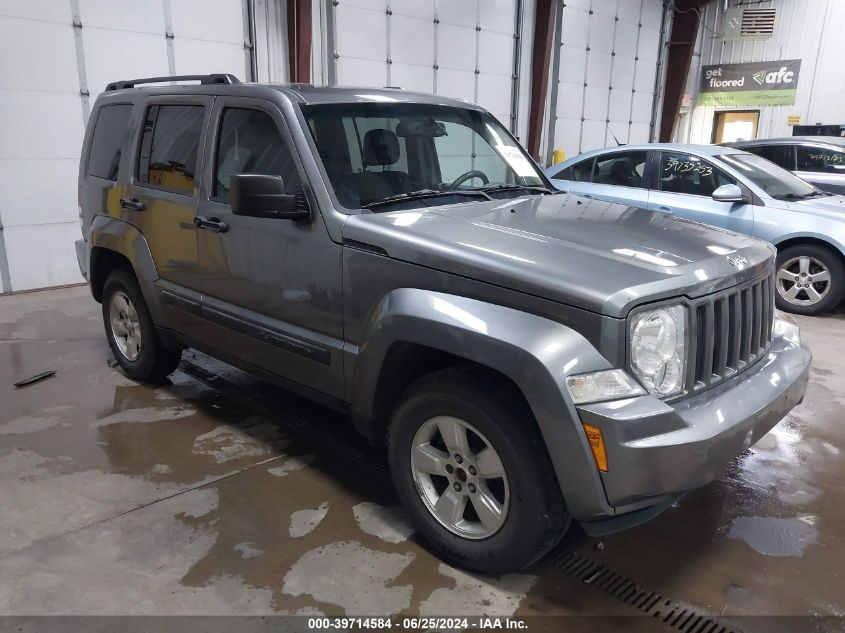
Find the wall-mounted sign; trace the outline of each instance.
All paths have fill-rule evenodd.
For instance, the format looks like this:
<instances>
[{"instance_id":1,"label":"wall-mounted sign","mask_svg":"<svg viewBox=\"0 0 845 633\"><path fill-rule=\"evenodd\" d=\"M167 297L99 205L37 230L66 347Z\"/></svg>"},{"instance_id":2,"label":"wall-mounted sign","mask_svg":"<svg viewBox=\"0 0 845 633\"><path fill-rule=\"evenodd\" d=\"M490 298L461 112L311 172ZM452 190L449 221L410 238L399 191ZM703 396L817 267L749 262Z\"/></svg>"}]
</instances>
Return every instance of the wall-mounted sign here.
<instances>
[{"instance_id":1,"label":"wall-mounted sign","mask_svg":"<svg viewBox=\"0 0 845 633\"><path fill-rule=\"evenodd\" d=\"M791 126L800 125L801 121L801 115L799 114L797 115L788 115L787 120L789 126Z\"/></svg>"},{"instance_id":2,"label":"wall-mounted sign","mask_svg":"<svg viewBox=\"0 0 845 633\"><path fill-rule=\"evenodd\" d=\"M702 69L697 105L737 106L792 105L795 101L795 96L801 64L801 60L780 60L781 61L730 64L706 65Z\"/></svg>"}]
</instances>

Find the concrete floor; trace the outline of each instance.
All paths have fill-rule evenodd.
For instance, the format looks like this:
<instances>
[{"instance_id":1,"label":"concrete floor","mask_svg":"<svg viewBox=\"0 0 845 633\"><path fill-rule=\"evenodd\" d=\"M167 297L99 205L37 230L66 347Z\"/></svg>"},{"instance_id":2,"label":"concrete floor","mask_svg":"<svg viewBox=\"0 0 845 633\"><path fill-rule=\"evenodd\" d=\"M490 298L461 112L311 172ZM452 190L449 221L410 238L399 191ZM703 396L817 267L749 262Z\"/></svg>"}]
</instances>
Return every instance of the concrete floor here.
<instances>
[{"instance_id":1,"label":"concrete floor","mask_svg":"<svg viewBox=\"0 0 845 633\"><path fill-rule=\"evenodd\" d=\"M728 617L755 615L845 615L845 459L845 336L845 314L800 320L803 336L816 354L807 400L756 446L737 459L724 478L688 497L652 523L597 542L576 529L550 557L525 572L496 578L472 576L438 561L415 536L400 512L381 456L357 439L340 416L249 377L214 360L189 351L169 385L156 388L134 383L111 366L98 306L83 287L0 297L0 614L340 614L653 615L657 608ZM636 608L577 571L585 558L661 597L658 607ZM46 369L56 369L55 377L17 390L13 380ZM736 628L758 629L761 619L733 619Z\"/></svg>"}]
</instances>

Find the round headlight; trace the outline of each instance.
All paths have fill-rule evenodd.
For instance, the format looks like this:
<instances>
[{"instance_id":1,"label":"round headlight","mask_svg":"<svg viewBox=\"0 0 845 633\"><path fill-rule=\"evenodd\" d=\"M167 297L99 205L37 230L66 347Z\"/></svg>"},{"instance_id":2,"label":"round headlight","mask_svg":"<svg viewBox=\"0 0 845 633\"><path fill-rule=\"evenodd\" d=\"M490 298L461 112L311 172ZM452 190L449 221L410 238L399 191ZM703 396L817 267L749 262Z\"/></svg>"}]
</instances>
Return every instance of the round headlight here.
<instances>
[{"instance_id":1,"label":"round headlight","mask_svg":"<svg viewBox=\"0 0 845 633\"><path fill-rule=\"evenodd\" d=\"M680 392L683 387L685 360L685 307L678 305L644 312L635 316L631 326L630 353L632 368L645 386L650 392L665 396Z\"/></svg>"}]
</instances>

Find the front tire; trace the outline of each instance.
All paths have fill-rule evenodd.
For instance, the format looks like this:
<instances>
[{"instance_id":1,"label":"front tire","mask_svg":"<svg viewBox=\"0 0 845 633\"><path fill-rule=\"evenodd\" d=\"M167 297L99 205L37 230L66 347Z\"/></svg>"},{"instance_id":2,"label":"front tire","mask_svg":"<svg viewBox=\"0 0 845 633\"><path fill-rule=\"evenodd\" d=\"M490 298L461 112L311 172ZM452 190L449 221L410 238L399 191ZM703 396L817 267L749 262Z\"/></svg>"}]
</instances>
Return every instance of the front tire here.
<instances>
[{"instance_id":1,"label":"front tire","mask_svg":"<svg viewBox=\"0 0 845 633\"><path fill-rule=\"evenodd\" d=\"M816 315L829 312L840 304L845 294L845 267L840 256L829 248L813 244L800 244L780 250L777 256L776 291L776 308L789 312L804 315Z\"/></svg>"},{"instance_id":2,"label":"front tire","mask_svg":"<svg viewBox=\"0 0 845 633\"><path fill-rule=\"evenodd\" d=\"M540 558L559 542L571 522L547 453L529 407L509 383L473 368L463 367L439 371L421 378L405 392L390 421L389 460L395 485L407 513L417 530L443 557L474 571L497 574L521 570Z\"/></svg>"},{"instance_id":3,"label":"front tire","mask_svg":"<svg viewBox=\"0 0 845 633\"><path fill-rule=\"evenodd\" d=\"M152 320L135 277L124 269L117 269L110 274L104 285L102 300L102 312L107 338L115 359L125 373L135 380L147 382L158 383L175 370L181 358L181 350L166 349L157 334Z\"/></svg>"}]
</instances>

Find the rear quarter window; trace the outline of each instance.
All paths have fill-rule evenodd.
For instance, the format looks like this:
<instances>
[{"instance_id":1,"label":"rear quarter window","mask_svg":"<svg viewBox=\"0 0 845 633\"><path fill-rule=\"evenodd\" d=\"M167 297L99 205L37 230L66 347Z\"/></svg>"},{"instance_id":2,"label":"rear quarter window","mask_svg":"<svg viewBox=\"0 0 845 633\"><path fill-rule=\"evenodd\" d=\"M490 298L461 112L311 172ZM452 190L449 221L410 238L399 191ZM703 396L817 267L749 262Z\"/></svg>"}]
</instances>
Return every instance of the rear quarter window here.
<instances>
[{"instance_id":1,"label":"rear quarter window","mask_svg":"<svg viewBox=\"0 0 845 633\"><path fill-rule=\"evenodd\" d=\"M88 175L111 180L117 180L119 163L124 148L128 140L129 130L129 121L133 105L127 104L116 104L101 107L97 115L89 153L88 166Z\"/></svg>"}]
</instances>

